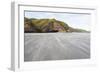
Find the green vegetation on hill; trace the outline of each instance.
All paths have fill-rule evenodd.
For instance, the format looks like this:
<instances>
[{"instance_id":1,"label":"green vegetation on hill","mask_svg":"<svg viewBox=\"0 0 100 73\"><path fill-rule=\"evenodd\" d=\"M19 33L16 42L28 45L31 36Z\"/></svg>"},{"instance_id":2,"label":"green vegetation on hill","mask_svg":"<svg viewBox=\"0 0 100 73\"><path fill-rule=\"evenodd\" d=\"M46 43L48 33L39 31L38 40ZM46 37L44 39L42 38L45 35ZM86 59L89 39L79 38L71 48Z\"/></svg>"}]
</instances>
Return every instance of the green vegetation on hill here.
<instances>
[{"instance_id":1,"label":"green vegetation on hill","mask_svg":"<svg viewBox=\"0 0 100 73\"><path fill-rule=\"evenodd\" d=\"M65 22L54 19L43 19L29 18L31 19L24 17L24 30L27 34L27 32L30 33L28 32L35 33L40 33L45 32L43 33L50 32L87 32L85 30L79 29L75 29L71 27L66 23Z\"/></svg>"}]
</instances>

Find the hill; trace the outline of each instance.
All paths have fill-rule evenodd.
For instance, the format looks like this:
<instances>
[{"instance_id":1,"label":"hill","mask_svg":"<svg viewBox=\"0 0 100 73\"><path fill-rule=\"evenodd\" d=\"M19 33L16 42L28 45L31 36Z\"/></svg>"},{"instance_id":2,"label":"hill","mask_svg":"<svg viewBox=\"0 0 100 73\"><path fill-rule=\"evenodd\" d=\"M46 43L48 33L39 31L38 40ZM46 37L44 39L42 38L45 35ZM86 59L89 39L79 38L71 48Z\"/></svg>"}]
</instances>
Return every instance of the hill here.
<instances>
[{"instance_id":1,"label":"hill","mask_svg":"<svg viewBox=\"0 0 100 73\"><path fill-rule=\"evenodd\" d=\"M45 33L49 32L47 33L52 32L88 32L86 30L78 29L73 28L71 27L66 23L65 22L54 19L40 19L32 18L30 19L25 17L24 20L24 29L25 33Z\"/></svg>"}]
</instances>

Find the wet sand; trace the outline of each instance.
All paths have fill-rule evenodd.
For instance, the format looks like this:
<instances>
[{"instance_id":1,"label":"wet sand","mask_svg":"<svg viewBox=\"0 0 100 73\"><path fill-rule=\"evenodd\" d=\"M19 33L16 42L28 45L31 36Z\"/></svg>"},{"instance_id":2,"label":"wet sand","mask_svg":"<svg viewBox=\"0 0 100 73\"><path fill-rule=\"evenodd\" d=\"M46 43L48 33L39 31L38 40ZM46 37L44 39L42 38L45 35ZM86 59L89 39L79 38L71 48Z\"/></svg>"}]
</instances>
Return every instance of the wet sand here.
<instances>
[{"instance_id":1,"label":"wet sand","mask_svg":"<svg viewBox=\"0 0 100 73\"><path fill-rule=\"evenodd\" d=\"M24 61L39 61L54 60L61 60L76 59L85 59L90 58L90 33L48 33L46 34L44 33L40 35L40 34L29 33L25 33L24 48L25 46L24 51Z\"/></svg>"}]
</instances>

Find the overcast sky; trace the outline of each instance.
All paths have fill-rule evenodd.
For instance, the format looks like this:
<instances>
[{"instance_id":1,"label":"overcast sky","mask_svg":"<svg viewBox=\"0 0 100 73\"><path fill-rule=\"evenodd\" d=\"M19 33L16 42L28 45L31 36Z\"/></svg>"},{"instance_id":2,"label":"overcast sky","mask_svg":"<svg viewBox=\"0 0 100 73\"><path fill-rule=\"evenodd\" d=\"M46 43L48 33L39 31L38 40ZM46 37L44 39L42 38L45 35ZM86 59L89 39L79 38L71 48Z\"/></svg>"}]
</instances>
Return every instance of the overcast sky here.
<instances>
[{"instance_id":1,"label":"overcast sky","mask_svg":"<svg viewBox=\"0 0 100 73\"><path fill-rule=\"evenodd\" d=\"M38 12L34 11L36 12L32 11L31 12L29 11L25 11L25 17L30 18L35 18L39 19L43 18L47 18L51 19L54 18L58 20L62 21L66 23L70 26L76 28L78 28L88 30L90 31L90 23L91 25L90 21L91 23L90 19L91 21L91 16L88 14L82 14L68 13L60 13L46 12Z\"/></svg>"}]
</instances>

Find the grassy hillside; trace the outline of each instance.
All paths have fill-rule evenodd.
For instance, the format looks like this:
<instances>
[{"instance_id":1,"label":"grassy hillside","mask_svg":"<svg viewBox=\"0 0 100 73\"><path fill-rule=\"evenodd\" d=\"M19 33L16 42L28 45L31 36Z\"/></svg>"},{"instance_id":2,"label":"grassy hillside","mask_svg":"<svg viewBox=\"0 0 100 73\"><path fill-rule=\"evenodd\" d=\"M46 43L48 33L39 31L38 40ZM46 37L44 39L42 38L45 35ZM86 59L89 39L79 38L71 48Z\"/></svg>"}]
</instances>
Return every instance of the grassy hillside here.
<instances>
[{"instance_id":1,"label":"grassy hillside","mask_svg":"<svg viewBox=\"0 0 100 73\"><path fill-rule=\"evenodd\" d=\"M25 17L24 20L24 30L27 34L27 32L30 33L28 32L33 33L41 33L45 32L43 33L50 32L87 32L85 30L79 29L75 29L71 27L66 23L65 22L54 19L37 19L33 18L29 19Z\"/></svg>"}]
</instances>

